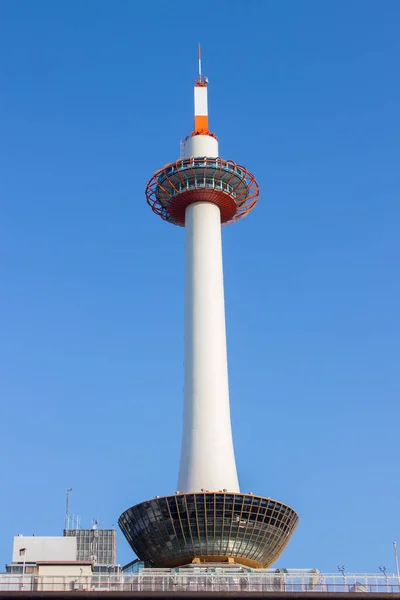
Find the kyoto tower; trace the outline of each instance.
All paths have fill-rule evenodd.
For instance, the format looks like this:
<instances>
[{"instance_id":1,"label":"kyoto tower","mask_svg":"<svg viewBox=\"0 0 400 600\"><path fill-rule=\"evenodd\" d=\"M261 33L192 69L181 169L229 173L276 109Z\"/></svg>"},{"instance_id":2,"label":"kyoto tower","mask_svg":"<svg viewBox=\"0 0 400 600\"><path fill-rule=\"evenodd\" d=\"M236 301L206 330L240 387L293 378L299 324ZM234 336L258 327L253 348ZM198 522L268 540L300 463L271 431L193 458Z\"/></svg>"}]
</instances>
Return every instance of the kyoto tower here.
<instances>
[{"instance_id":1,"label":"kyoto tower","mask_svg":"<svg viewBox=\"0 0 400 600\"><path fill-rule=\"evenodd\" d=\"M207 78L202 75L199 46L198 75L194 85L194 130L181 144L181 158L155 172L147 184L146 198L154 213L168 222L185 228L186 263L185 272L184 411L180 467L176 494L154 498L127 509L119 518L119 525L134 552L149 567L173 567L191 563L234 562L257 568L269 567L281 554L298 523L298 515L292 508L278 501L240 491L235 460L230 415L224 297L221 232L221 225L231 224L248 214L255 206L259 196L259 188L254 176L242 166L219 157L218 139L208 128Z\"/></svg>"}]
</instances>

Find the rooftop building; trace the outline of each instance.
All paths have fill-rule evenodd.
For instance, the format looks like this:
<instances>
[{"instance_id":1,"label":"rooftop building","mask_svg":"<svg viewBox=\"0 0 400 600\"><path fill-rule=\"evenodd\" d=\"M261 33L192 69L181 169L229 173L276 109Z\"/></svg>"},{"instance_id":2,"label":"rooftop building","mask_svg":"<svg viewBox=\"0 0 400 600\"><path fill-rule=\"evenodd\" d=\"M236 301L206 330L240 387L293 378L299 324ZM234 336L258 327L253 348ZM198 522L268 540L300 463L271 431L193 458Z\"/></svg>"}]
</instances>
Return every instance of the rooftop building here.
<instances>
[{"instance_id":1,"label":"rooftop building","mask_svg":"<svg viewBox=\"0 0 400 600\"><path fill-rule=\"evenodd\" d=\"M96 563L107 564L116 564L117 560L116 551L116 529L104 529L92 528L90 529L70 529L64 530L64 537L70 539L72 538L76 540L76 560L83 561L92 561Z\"/></svg>"}]
</instances>

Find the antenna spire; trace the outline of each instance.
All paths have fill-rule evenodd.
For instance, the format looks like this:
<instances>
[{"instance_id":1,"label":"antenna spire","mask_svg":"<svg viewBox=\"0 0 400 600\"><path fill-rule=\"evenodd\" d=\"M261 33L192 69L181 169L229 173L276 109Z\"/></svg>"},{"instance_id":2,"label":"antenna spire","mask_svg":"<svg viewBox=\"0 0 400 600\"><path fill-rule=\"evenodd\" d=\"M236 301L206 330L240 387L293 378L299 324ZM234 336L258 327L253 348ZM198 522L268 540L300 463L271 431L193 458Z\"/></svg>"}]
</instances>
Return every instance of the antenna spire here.
<instances>
[{"instance_id":1,"label":"antenna spire","mask_svg":"<svg viewBox=\"0 0 400 600\"><path fill-rule=\"evenodd\" d=\"M198 81L202 82L201 64L201 51L200 42L198 45Z\"/></svg>"}]
</instances>

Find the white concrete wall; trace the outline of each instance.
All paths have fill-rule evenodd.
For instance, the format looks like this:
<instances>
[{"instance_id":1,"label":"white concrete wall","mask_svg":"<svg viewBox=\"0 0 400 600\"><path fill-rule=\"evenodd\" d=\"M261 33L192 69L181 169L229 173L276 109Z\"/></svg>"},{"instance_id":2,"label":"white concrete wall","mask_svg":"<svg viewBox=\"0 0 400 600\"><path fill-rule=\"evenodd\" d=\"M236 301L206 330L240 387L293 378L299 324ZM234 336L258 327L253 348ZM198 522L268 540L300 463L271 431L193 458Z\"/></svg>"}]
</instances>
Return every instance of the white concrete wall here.
<instances>
[{"instance_id":1,"label":"white concrete wall","mask_svg":"<svg viewBox=\"0 0 400 600\"><path fill-rule=\"evenodd\" d=\"M227 490L231 492L239 492L239 487L234 454L230 416L226 339L220 210L216 205L206 202L197 202L187 207L185 224L186 240L185 342L184 397L183 435L178 490L182 492L194 492L203 489L211 491Z\"/></svg>"},{"instance_id":2,"label":"white concrete wall","mask_svg":"<svg viewBox=\"0 0 400 600\"><path fill-rule=\"evenodd\" d=\"M182 158L199 157L210 157L214 158L218 157L218 141L214 138L210 136L206 135L196 135L188 138L183 144L183 153Z\"/></svg>"},{"instance_id":3,"label":"white concrete wall","mask_svg":"<svg viewBox=\"0 0 400 600\"><path fill-rule=\"evenodd\" d=\"M54 536L50 537L42 536L24 536L15 536L13 546L12 562L24 562L51 561L75 561L77 557L77 541L75 537L68 537ZM19 552L21 548L26 548L25 556L21 556Z\"/></svg>"},{"instance_id":4,"label":"white concrete wall","mask_svg":"<svg viewBox=\"0 0 400 600\"><path fill-rule=\"evenodd\" d=\"M55 564L47 565L38 565L38 575L48 577L77 577L81 576L84 577L88 577L92 575L92 569L91 565L84 565L77 563L78 564L59 565Z\"/></svg>"}]
</instances>

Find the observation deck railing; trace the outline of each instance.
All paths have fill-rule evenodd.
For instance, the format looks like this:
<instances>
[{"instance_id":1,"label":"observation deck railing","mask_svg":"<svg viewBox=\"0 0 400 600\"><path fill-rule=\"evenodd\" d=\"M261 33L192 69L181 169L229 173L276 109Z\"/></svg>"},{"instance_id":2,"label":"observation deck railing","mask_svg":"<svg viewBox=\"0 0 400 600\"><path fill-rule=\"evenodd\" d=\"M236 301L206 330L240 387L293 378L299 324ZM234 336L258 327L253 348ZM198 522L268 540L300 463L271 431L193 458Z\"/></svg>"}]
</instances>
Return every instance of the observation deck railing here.
<instances>
[{"instance_id":1,"label":"observation deck railing","mask_svg":"<svg viewBox=\"0 0 400 600\"><path fill-rule=\"evenodd\" d=\"M194 189L213 189L226 192L236 198L237 194L235 190L239 187L238 183L245 181L247 172L242 169L235 164L223 160L219 158L190 159L180 160L161 171L157 178L157 183L160 187L159 193L162 195L163 185L173 182L173 186L168 186L168 195L175 196L186 191ZM235 185L229 183L234 177ZM225 181L225 174L231 175ZM243 195L243 189L240 194Z\"/></svg>"},{"instance_id":2,"label":"observation deck railing","mask_svg":"<svg viewBox=\"0 0 400 600\"><path fill-rule=\"evenodd\" d=\"M193 566L174 569L139 569L137 573L124 573L120 575L96 575L75 577L71 576L43 576L32 574L20 575L0 574L0 592L16 592L48 591L67 592L75 591L150 592L263 592L289 592L302 593L319 592L334 593L345 592L382 593L400 593L399 577L391 574L325 574L314 570L278 572L272 569L254 570L238 566L204 567Z\"/></svg>"},{"instance_id":3,"label":"observation deck railing","mask_svg":"<svg viewBox=\"0 0 400 600\"><path fill-rule=\"evenodd\" d=\"M165 181L166 176L174 175L182 171L201 168L214 169L220 172L224 172L237 175L238 177L242 177L246 175L246 171L245 171L232 162L224 161L219 158L205 158L181 159L167 168L163 168L160 182Z\"/></svg>"}]
</instances>

